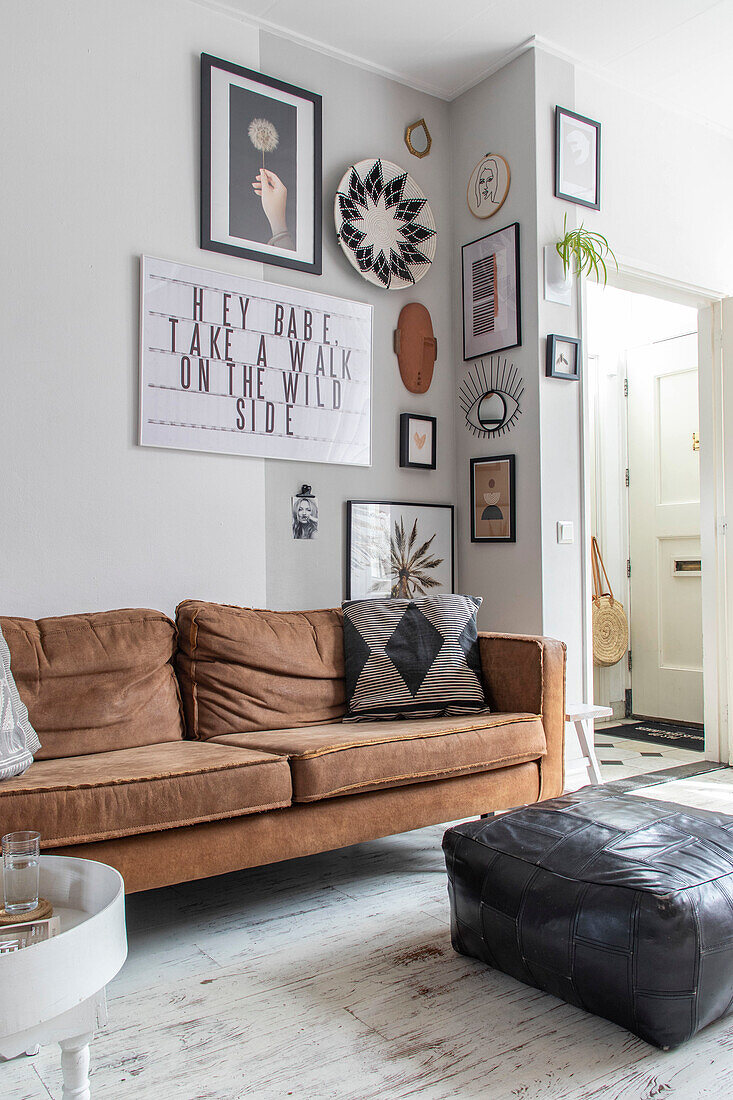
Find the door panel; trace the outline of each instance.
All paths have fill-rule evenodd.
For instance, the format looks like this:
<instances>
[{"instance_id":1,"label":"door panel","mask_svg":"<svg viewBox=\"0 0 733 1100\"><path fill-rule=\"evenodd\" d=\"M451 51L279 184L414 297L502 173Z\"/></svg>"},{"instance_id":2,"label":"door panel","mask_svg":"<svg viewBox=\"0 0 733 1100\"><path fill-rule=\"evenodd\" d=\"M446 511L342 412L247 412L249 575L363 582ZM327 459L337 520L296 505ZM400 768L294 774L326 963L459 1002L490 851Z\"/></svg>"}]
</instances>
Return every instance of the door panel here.
<instances>
[{"instance_id":1,"label":"door panel","mask_svg":"<svg viewBox=\"0 0 733 1100\"><path fill-rule=\"evenodd\" d=\"M693 435L699 433L698 404L697 337L692 335L637 349L628 354L629 490L631 589L632 706L635 713L677 721L703 722L701 577L690 565L700 559L699 451L693 448Z\"/></svg>"}]
</instances>

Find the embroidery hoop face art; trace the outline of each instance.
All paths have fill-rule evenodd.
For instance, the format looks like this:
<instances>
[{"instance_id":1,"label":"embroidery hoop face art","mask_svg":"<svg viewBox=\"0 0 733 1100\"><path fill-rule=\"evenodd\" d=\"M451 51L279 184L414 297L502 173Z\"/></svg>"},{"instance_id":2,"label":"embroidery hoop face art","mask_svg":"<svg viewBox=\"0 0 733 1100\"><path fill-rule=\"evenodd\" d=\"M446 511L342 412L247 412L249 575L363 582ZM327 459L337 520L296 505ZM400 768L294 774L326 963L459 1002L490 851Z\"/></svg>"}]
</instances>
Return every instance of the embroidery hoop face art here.
<instances>
[{"instance_id":1,"label":"embroidery hoop face art","mask_svg":"<svg viewBox=\"0 0 733 1100\"><path fill-rule=\"evenodd\" d=\"M497 437L509 432L521 414L520 400L523 394L523 380L516 367L505 358L491 357L487 365L484 359L472 366L459 388L459 402L464 412L466 427L477 438Z\"/></svg>"},{"instance_id":2,"label":"embroidery hoop face art","mask_svg":"<svg viewBox=\"0 0 733 1100\"><path fill-rule=\"evenodd\" d=\"M505 157L495 153L487 153L475 167L469 179L467 190L467 202L469 209L474 216L481 219L490 217L499 211L507 196L510 185L510 170Z\"/></svg>"}]
</instances>

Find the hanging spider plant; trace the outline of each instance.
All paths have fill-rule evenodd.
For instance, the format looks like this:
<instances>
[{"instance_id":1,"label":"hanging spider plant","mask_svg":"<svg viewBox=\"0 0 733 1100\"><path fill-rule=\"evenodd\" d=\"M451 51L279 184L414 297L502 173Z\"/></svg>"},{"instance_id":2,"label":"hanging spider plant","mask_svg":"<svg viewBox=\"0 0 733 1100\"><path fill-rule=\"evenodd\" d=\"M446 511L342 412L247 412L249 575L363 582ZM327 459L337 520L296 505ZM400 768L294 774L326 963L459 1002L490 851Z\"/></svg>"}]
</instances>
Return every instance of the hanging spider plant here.
<instances>
[{"instance_id":1,"label":"hanging spider plant","mask_svg":"<svg viewBox=\"0 0 733 1100\"><path fill-rule=\"evenodd\" d=\"M564 235L562 240L556 243L556 249L563 262L564 275L566 279L569 271L579 276L583 274L594 275L599 284L602 272L604 287L607 282L607 267L606 260L611 257L618 271L618 261L607 240L602 234L586 230L583 223L576 229L567 230L567 213L564 217L563 229Z\"/></svg>"}]
</instances>

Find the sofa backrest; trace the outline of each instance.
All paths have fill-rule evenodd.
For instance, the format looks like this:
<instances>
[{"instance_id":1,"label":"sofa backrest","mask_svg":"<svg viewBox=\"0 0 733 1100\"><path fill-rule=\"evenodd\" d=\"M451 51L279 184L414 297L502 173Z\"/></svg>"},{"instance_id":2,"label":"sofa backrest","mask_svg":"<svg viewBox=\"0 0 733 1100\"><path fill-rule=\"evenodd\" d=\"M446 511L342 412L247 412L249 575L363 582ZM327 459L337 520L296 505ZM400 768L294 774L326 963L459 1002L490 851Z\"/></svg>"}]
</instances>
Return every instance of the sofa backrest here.
<instances>
[{"instance_id":1,"label":"sofa backrest","mask_svg":"<svg viewBox=\"0 0 733 1100\"><path fill-rule=\"evenodd\" d=\"M178 686L173 666L176 640L174 624L160 612L143 608L31 620L11 617L0 618L0 623L10 651L11 671L42 745L35 759L51 759L180 740L184 734Z\"/></svg>"},{"instance_id":2,"label":"sofa backrest","mask_svg":"<svg viewBox=\"0 0 733 1100\"><path fill-rule=\"evenodd\" d=\"M188 735L203 740L220 735L258 730L282 729L341 720L346 710L345 699L342 615L340 609L288 612L274 612L189 600L176 609L179 643L177 665Z\"/></svg>"}]
</instances>

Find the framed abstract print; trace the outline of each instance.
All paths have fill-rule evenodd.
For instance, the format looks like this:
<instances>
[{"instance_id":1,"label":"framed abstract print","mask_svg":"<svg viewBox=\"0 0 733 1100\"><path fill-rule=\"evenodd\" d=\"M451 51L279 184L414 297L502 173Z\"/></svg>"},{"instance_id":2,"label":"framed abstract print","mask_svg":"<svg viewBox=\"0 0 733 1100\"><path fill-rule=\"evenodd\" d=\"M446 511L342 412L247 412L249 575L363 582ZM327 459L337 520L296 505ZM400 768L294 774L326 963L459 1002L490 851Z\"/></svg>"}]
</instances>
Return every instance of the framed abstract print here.
<instances>
[{"instance_id":1,"label":"framed abstract print","mask_svg":"<svg viewBox=\"0 0 733 1100\"><path fill-rule=\"evenodd\" d=\"M403 412L400 416L400 467L435 470L436 466L437 446L437 419L433 417Z\"/></svg>"},{"instance_id":2,"label":"framed abstract print","mask_svg":"<svg viewBox=\"0 0 733 1100\"><path fill-rule=\"evenodd\" d=\"M322 169L321 96L207 54L201 54L201 248L317 274L321 274Z\"/></svg>"},{"instance_id":3,"label":"framed abstract print","mask_svg":"<svg viewBox=\"0 0 733 1100\"><path fill-rule=\"evenodd\" d=\"M472 459L470 465L470 480L471 542L516 542L515 458L514 454Z\"/></svg>"},{"instance_id":4,"label":"framed abstract print","mask_svg":"<svg viewBox=\"0 0 733 1100\"><path fill-rule=\"evenodd\" d=\"M521 345L519 224L514 224L462 246L463 338L463 359L467 360Z\"/></svg>"}]
</instances>

